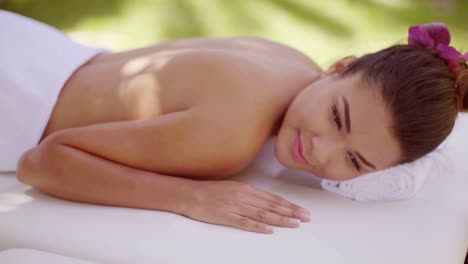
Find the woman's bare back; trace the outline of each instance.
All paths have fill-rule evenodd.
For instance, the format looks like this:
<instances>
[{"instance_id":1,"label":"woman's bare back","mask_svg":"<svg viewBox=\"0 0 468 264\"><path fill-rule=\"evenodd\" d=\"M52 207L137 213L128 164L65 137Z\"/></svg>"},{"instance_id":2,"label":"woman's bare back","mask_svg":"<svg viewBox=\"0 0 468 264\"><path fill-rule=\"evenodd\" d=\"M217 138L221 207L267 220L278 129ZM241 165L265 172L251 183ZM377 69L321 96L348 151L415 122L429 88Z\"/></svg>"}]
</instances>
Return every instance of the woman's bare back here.
<instances>
[{"instance_id":1,"label":"woman's bare back","mask_svg":"<svg viewBox=\"0 0 468 264\"><path fill-rule=\"evenodd\" d=\"M234 173L246 165L278 126L289 103L301 89L316 78L320 69L304 55L294 49L266 40L249 37L223 39L192 39L165 43L147 48L120 53L109 53L99 55L75 72L63 89L42 139L57 131L112 122L116 123L112 129L118 129L121 122L144 121L175 117L181 123L194 123L178 128L187 130L187 136L205 143L191 145L189 140L184 143L186 147L182 156L176 158L169 148L164 149L146 148L144 156L169 156L169 159L145 159L130 150L126 156L115 147L98 150L93 140L102 142L97 131L93 137L87 138L80 134L80 141L95 154L132 167L173 175L201 174ZM141 132L138 141L151 142L159 134ZM214 155L214 147L238 153L233 156ZM219 133L227 134L214 144L208 144L202 137L210 138ZM165 137L165 143L177 150L177 136ZM217 157L225 160L220 167L213 166L214 161L207 162L203 159ZM237 149L220 144L230 136L235 138L223 144L237 143ZM122 142L112 142L112 137L106 137L110 145L122 147ZM183 158L186 165L178 164L175 171L175 159ZM189 109L193 112L192 116L182 117ZM206 168L199 163L207 163L212 169ZM194 159L196 153L198 158L191 162L186 159ZM141 129L146 132L152 129ZM178 133L174 127L173 133ZM180 146L179 153L184 146Z\"/></svg>"}]
</instances>

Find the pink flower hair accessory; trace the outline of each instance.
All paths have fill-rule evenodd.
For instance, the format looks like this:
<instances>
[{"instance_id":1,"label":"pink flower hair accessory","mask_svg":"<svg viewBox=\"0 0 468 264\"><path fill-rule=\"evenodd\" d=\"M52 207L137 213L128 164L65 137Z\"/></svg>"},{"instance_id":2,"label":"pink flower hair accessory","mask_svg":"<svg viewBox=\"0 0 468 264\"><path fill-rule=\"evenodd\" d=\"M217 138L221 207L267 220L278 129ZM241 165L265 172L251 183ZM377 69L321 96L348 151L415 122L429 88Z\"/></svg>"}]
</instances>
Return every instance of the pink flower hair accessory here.
<instances>
[{"instance_id":1,"label":"pink flower hair accessory","mask_svg":"<svg viewBox=\"0 0 468 264\"><path fill-rule=\"evenodd\" d=\"M411 46L417 46L425 48L435 52L438 56L446 61L450 70L455 73L459 71L461 63L466 65L468 61L468 53L462 54L456 49L450 45L451 37L447 26L443 23L429 23L410 27L409 30L408 44Z\"/></svg>"}]
</instances>

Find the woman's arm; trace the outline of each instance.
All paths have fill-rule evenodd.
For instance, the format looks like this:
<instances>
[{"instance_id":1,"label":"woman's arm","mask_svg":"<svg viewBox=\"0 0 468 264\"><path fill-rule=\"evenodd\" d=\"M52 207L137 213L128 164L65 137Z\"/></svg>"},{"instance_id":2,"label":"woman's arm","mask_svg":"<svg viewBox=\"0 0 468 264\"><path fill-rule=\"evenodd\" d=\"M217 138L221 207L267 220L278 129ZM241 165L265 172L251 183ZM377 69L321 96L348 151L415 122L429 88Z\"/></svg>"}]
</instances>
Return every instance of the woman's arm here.
<instances>
[{"instance_id":1,"label":"woman's arm","mask_svg":"<svg viewBox=\"0 0 468 264\"><path fill-rule=\"evenodd\" d=\"M204 222L231 226L255 232L272 233L266 224L289 227L297 227L299 219L308 222L308 217L303 215L304 211L299 207L277 196L242 183L230 181L196 181L183 178L179 178L130 167L111 160L124 157L127 145L123 141L127 140L136 145L129 148L127 155L137 155L142 143L149 143L142 139L132 138L130 127L135 124L131 123L121 129L112 124L104 124L85 127L79 130L69 129L63 132L52 134L37 146L22 155L17 170L17 176L20 181L59 198L81 202L106 205L167 211L183 215ZM171 126L164 126L167 121L155 126L162 130ZM164 160L163 151L159 151L161 159ZM123 130L122 134L114 130ZM111 157L97 155L107 154ZM74 140L69 140L72 134Z\"/></svg>"},{"instance_id":2,"label":"woman's arm","mask_svg":"<svg viewBox=\"0 0 468 264\"><path fill-rule=\"evenodd\" d=\"M51 134L37 146L23 155L17 169L17 177L22 181L48 193L65 199L104 204L114 203L124 206L145 208L149 206L149 199L156 201L169 201L163 204L170 207L181 202L176 200L170 200L181 195L169 195L173 193L181 193L192 182L166 175L191 177L198 179L212 179L219 178L231 170L231 166L237 162L237 150L231 147L232 143L222 138L231 136L228 131L214 130L216 122L210 114L199 108L191 108L155 118L143 120L104 123L61 130ZM156 203L152 209L166 210ZM218 147L224 148L222 153Z\"/></svg>"},{"instance_id":3,"label":"woman's arm","mask_svg":"<svg viewBox=\"0 0 468 264\"><path fill-rule=\"evenodd\" d=\"M51 136L35 147L23 154L19 162L17 170L17 176L20 181L58 198L80 202L105 205L168 211L181 214L185 211L194 180L172 177L133 168L96 156L74 147L65 145L58 142Z\"/></svg>"},{"instance_id":4,"label":"woman's arm","mask_svg":"<svg viewBox=\"0 0 468 264\"><path fill-rule=\"evenodd\" d=\"M220 110L216 112L204 107L195 107L144 120L123 121L103 123L60 130L51 134L45 140L80 150L104 159L133 168L163 174L198 179L216 179L220 177L225 177L239 167L240 161L244 159L249 147L246 137L230 122L236 123L235 117L223 120L229 114Z\"/></svg>"}]
</instances>

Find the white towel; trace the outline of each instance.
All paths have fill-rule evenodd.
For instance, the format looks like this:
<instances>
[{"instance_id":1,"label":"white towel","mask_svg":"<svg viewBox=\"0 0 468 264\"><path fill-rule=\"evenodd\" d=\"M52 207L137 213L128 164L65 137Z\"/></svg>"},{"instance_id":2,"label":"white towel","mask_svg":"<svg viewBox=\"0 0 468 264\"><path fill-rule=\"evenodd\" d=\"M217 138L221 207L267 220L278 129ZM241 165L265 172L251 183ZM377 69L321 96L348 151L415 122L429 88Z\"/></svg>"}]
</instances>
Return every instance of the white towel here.
<instances>
[{"instance_id":1,"label":"white towel","mask_svg":"<svg viewBox=\"0 0 468 264\"><path fill-rule=\"evenodd\" d=\"M0 171L14 171L21 154L37 144L47 124L59 94L64 84L76 69L104 49L82 45L73 41L61 32L45 24L17 14L0 10L0 150Z\"/></svg>"},{"instance_id":2,"label":"white towel","mask_svg":"<svg viewBox=\"0 0 468 264\"><path fill-rule=\"evenodd\" d=\"M323 189L330 191L351 199L359 201L394 201L412 198L421 188L427 179L427 178L439 176L441 172L448 169L448 161L446 156L443 151L445 144L444 142L434 151L412 162L399 165L383 170L369 173L353 179L344 181L337 181L324 179L320 182Z\"/></svg>"}]
</instances>

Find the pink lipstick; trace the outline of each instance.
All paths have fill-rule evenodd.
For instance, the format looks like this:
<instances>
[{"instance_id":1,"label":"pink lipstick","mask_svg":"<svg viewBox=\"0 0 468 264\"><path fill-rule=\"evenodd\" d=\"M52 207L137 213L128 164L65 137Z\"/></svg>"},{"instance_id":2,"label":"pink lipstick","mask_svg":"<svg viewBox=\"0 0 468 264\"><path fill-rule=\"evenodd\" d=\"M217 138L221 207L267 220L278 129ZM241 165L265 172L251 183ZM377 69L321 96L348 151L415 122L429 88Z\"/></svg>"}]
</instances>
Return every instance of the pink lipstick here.
<instances>
[{"instance_id":1,"label":"pink lipstick","mask_svg":"<svg viewBox=\"0 0 468 264\"><path fill-rule=\"evenodd\" d=\"M292 146L292 150L294 158L299 162L303 164L309 165L308 161L304 158L302 151L302 145L300 139L300 133L298 133L298 135L294 141L293 145Z\"/></svg>"}]
</instances>

